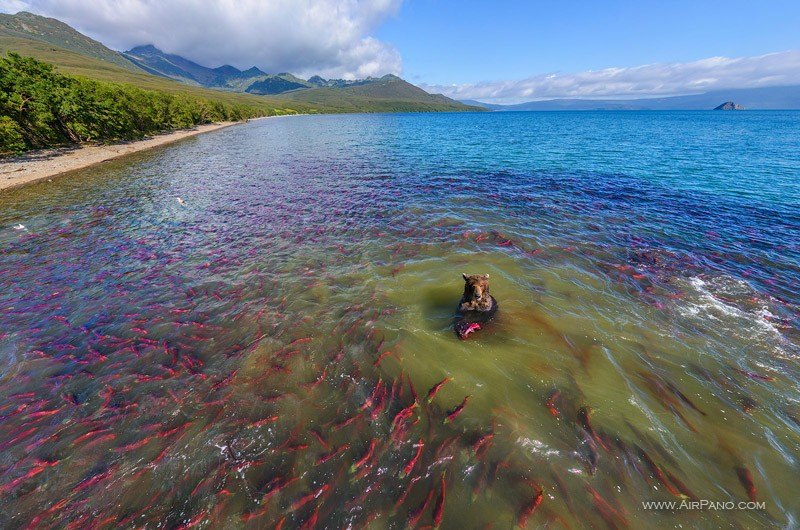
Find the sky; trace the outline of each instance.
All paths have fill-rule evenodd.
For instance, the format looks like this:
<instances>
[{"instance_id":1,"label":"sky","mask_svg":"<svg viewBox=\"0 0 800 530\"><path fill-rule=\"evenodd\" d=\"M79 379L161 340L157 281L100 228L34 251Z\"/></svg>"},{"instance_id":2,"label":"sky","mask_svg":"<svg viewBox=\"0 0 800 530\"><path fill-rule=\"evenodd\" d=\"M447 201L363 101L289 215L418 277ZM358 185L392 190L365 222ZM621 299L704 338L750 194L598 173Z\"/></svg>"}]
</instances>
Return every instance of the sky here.
<instances>
[{"instance_id":1,"label":"sky","mask_svg":"<svg viewBox=\"0 0 800 530\"><path fill-rule=\"evenodd\" d=\"M244 69L254 65L266 71L351 78L395 73L426 89L462 99L507 103L563 97L598 98L650 97L694 93L715 89L800 84L800 0L658 0L515 0L338 0L10 0L0 0L0 10L10 12L23 9L62 20L117 50L150 43L208 66L231 64Z\"/></svg>"}]
</instances>

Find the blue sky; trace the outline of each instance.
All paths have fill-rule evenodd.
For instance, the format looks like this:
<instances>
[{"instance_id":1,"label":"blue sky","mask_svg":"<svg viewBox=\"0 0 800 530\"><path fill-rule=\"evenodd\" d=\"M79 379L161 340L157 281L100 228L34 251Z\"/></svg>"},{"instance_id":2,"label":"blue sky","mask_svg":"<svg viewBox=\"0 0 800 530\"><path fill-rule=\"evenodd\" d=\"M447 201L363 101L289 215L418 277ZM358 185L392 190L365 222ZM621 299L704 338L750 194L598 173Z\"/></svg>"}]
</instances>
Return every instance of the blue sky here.
<instances>
[{"instance_id":1,"label":"blue sky","mask_svg":"<svg viewBox=\"0 0 800 530\"><path fill-rule=\"evenodd\" d=\"M680 63L716 56L737 57L758 55L800 48L800 0L786 1L651 1L647 0L585 1L542 1L406 0L394 17L389 17L376 33L376 37L395 46L402 55L405 76L430 84L466 83L521 78L548 72L576 72L613 67L628 67L659 62Z\"/></svg>"},{"instance_id":2,"label":"blue sky","mask_svg":"<svg viewBox=\"0 0 800 530\"><path fill-rule=\"evenodd\" d=\"M147 43L211 67L229 64L242 68L256 66L268 72L288 71L301 76L360 78L393 72L429 90L457 98L503 103L555 98L585 98L596 99L669 96L719 89L800 84L800 0L662 0L557 1L541 0L315 0L0 0L0 11L26 10L59 19L118 51Z\"/></svg>"}]
</instances>

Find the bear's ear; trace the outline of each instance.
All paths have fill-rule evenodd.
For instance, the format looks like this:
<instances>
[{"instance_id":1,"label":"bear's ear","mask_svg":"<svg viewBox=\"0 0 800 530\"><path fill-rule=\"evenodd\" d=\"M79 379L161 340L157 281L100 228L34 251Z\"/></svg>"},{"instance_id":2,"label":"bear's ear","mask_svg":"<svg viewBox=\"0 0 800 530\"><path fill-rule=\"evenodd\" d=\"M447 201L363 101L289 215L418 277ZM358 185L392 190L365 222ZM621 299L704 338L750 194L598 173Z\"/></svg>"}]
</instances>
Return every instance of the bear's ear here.
<instances>
[{"instance_id":1,"label":"bear's ear","mask_svg":"<svg viewBox=\"0 0 800 530\"><path fill-rule=\"evenodd\" d=\"M467 274L466 273L462 273L463 279L466 281L468 281L469 278Z\"/></svg>"},{"instance_id":2,"label":"bear's ear","mask_svg":"<svg viewBox=\"0 0 800 530\"><path fill-rule=\"evenodd\" d=\"M484 278L488 280L490 277L490 275L488 274L484 274Z\"/></svg>"}]
</instances>

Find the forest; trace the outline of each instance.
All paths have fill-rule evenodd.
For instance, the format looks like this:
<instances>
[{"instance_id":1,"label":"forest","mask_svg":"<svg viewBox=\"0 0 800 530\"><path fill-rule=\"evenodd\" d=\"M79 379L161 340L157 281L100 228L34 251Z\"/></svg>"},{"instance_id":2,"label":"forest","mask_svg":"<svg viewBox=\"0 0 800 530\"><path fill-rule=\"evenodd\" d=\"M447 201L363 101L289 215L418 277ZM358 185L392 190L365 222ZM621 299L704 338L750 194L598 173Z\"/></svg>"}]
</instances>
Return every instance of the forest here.
<instances>
[{"instance_id":1,"label":"forest","mask_svg":"<svg viewBox=\"0 0 800 530\"><path fill-rule=\"evenodd\" d=\"M14 53L0 58L0 156L16 155L27 150L75 145L91 142L105 142L135 140L154 134L213 122L238 120L282 113L282 109L254 104L235 104L184 94L176 94L138 88L131 85L101 81L60 73L50 64Z\"/></svg>"}]
</instances>

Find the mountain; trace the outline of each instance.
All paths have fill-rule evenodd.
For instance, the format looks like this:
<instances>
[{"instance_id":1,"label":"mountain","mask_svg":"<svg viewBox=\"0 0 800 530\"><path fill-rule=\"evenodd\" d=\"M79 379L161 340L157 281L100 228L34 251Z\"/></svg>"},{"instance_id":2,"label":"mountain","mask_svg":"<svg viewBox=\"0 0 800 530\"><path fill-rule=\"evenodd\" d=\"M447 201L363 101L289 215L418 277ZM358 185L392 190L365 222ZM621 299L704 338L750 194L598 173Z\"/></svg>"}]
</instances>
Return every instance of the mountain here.
<instances>
[{"instance_id":1,"label":"mountain","mask_svg":"<svg viewBox=\"0 0 800 530\"><path fill-rule=\"evenodd\" d=\"M721 104L713 109L714 110L735 111L744 110L746 108L730 100L722 104Z\"/></svg>"},{"instance_id":2,"label":"mountain","mask_svg":"<svg viewBox=\"0 0 800 530\"><path fill-rule=\"evenodd\" d=\"M317 87L328 87L341 88L353 86L364 85L377 80L378 78L369 77L365 79L354 80L334 79L325 79L317 75L315 75L307 81L310 85Z\"/></svg>"},{"instance_id":3,"label":"mountain","mask_svg":"<svg viewBox=\"0 0 800 530\"><path fill-rule=\"evenodd\" d=\"M118 52L111 50L99 42L87 37L61 21L51 18L44 17L23 11L13 15L0 13L0 38L6 41L16 39L14 38L36 41L54 46L84 56L104 61L128 70L135 71L139 69Z\"/></svg>"},{"instance_id":4,"label":"mountain","mask_svg":"<svg viewBox=\"0 0 800 530\"><path fill-rule=\"evenodd\" d=\"M764 87L758 88L717 90L694 95L644 99L614 100L558 99L530 102L512 105L498 105L469 100L461 102L471 105L478 105L493 111L542 111L565 110L711 110L718 106L720 101L736 101L739 105L749 109L773 110L782 109L800 109L800 86L784 86L780 87Z\"/></svg>"},{"instance_id":5,"label":"mountain","mask_svg":"<svg viewBox=\"0 0 800 530\"><path fill-rule=\"evenodd\" d=\"M152 45L145 45L136 47L123 53L125 57L144 70L155 75L159 75L190 84L208 87L228 89L238 91L244 91L255 81L273 77L255 67L242 71L230 65L225 65L215 68L208 68L178 55L166 53Z\"/></svg>"},{"instance_id":6,"label":"mountain","mask_svg":"<svg viewBox=\"0 0 800 530\"><path fill-rule=\"evenodd\" d=\"M160 75L152 75L136 65L122 55L83 35L59 21L25 13L13 15L0 14L0 56L13 52L55 65L60 72L105 81L130 84L145 89L193 95L205 98L210 98L232 104L260 104L260 98L244 94L227 93L182 83ZM67 48L52 43L62 43Z\"/></svg>"},{"instance_id":7,"label":"mountain","mask_svg":"<svg viewBox=\"0 0 800 530\"><path fill-rule=\"evenodd\" d=\"M279 94L302 88L309 88L309 83L290 74L278 74L276 75L270 75L266 76L262 79L252 82L245 90L245 92L262 95Z\"/></svg>"},{"instance_id":8,"label":"mountain","mask_svg":"<svg viewBox=\"0 0 800 530\"><path fill-rule=\"evenodd\" d=\"M194 85L207 85L218 76L211 70L176 55L165 54L157 48L151 45L136 47L122 54L143 70L156 75L160 75Z\"/></svg>"},{"instance_id":9,"label":"mountain","mask_svg":"<svg viewBox=\"0 0 800 530\"><path fill-rule=\"evenodd\" d=\"M168 54L151 45L137 47L125 52L125 56L141 68L151 73L194 85L235 91L258 95L281 95L296 101L336 108L348 112L356 112L367 103L370 107L374 105L389 111L407 109L466 110L466 106L440 95L431 95L393 75L358 80L326 79L316 75L305 81L289 73L268 74L254 67L243 72L230 65L214 68L208 68L174 54Z\"/></svg>"},{"instance_id":10,"label":"mountain","mask_svg":"<svg viewBox=\"0 0 800 530\"><path fill-rule=\"evenodd\" d=\"M225 65L215 68L208 68L178 55L165 53L151 44L136 47L123 53L126 58L145 71L192 85L263 95L273 95L301 88L307 88L312 85L288 73L283 73L275 75L266 73L255 67L242 71L231 65Z\"/></svg>"},{"instance_id":11,"label":"mountain","mask_svg":"<svg viewBox=\"0 0 800 530\"><path fill-rule=\"evenodd\" d=\"M60 72L105 81L130 84L141 88L191 96L232 105L257 106L272 114L305 113L422 111L477 111L485 109L465 105L440 95L432 95L394 76L358 80L324 79L317 75L306 81L288 73L268 74L255 67L242 71L231 65L209 68L177 55L165 53L152 45L138 46L123 54L112 50L57 20L22 12L15 15L0 14L0 55L13 52L55 65Z\"/></svg>"},{"instance_id":12,"label":"mountain","mask_svg":"<svg viewBox=\"0 0 800 530\"><path fill-rule=\"evenodd\" d=\"M373 78L341 87L333 87L327 86L289 92L281 95L289 100L310 104L320 104L340 112L359 112L359 108L367 106L379 112L459 111L475 111L486 110L480 107L464 105L440 94L430 94L398 77L390 74L377 79Z\"/></svg>"},{"instance_id":13,"label":"mountain","mask_svg":"<svg viewBox=\"0 0 800 530\"><path fill-rule=\"evenodd\" d=\"M208 68L174 54L168 54L151 45L137 47L124 52L124 56L146 71L193 85L243 92L258 95L282 95L293 100L309 104L335 108L347 112L356 112L366 104L371 107L376 105L388 111L433 109L440 110L467 110L466 106L440 95L431 95L393 75L358 80L326 79L316 75L305 81L289 73L268 74L254 67L243 72L230 65L214 68Z\"/></svg>"},{"instance_id":14,"label":"mountain","mask_svg":"<svg viewBox=\"0 0 800 530\"><path fill-rule=\"evenodd\" d=\"M482 102L477 100L466 99L462 100L457 100L464 104L472 106L481 107L487 110L495 111L510 110L511 105L494 104ZM512 110L518 110L517 108Z\"/></svg>"}]
</instances>

